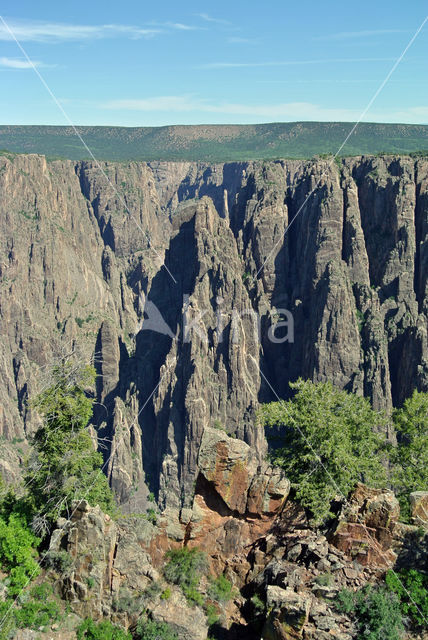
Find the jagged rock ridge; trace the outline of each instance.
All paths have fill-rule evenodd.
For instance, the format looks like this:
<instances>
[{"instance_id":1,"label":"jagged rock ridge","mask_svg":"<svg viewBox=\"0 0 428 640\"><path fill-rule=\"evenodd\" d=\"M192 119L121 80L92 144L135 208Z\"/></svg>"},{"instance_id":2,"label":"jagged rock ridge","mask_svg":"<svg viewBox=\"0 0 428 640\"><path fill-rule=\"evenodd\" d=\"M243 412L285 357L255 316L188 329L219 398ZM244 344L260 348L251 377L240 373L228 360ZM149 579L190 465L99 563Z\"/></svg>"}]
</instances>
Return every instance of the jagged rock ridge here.
<instances>
[{"instance_id":1,"label":"jagged rock ridge","mask_svg":"<svg viewBox=\"0 0 428 640\"><path fill-rule=\"evenodd\" d=\"M100 442L107 442L108 474L120 500L135 511L144 501L148 486L156 493L162 506L189 507L198 475L198 454L204 430L216 425L244 440L263 458L266 444L254 418L259 400L274 399L270 386L285 398L289 381L300 377L332 381L337 386L370 396L376 408L399 404L416 388L427 390L428 233L427 160L391 157L347 159L339 165L326 160L220 164L156 163L102 164L103 171L90 162L48 161L40 155L0 158L1 224L0 305L2 373L0 422L2 470L13 477L25 452L25 442L38 420L25 402L43 382L43 373L62 343L77 343L88 356L95 353L99 373L95 422ZM288 341L274 344L268 335L283 309L292 314ZM149 328L156 308L163 318L162 333ZM198 326L187 339L185 318Z\"/></svg>"}]
</instances>

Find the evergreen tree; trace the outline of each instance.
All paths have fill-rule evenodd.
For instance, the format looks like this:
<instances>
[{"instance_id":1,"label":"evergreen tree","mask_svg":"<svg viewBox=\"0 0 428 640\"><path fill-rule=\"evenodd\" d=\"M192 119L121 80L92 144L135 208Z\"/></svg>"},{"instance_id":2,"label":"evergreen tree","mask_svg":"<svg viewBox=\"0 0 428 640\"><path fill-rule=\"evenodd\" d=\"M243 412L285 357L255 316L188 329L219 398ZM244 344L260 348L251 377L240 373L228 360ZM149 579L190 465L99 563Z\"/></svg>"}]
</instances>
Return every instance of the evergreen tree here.
<instances>
[{"instance_id":1,"label":"evergreen tree","mask_svg":"<svg viewBox=\"0 0 428 640\"><path fill-rule=\"evenodd\" d=\"M85 391L94 384L95 372L94 367L84 366L64 359L53 370L51 383L34 401L33 406L43 418L43 423L37 430L33 438L34 453L28 464L25 478L31 502L36 515L33 521L33 528L40 534L45 534L59 515L70 515L71 501L78 499L86 499L92 506L97 504L106 512L111 513L114 509L114 500L105 475L102 472L103 457L96 451L87 427L92 414L93 401Z\"/></svg>"},{"instance_id":2,"label":"evergreen tree","mask_svg":"<svg viewBox=\"0 0 428 640\"><path fill-rule=\"evenodd\" d=\"M291 401L285 402L274 402L263 406L261 410L261 422L268 427L280 427L283 434L281 446L273 455L275 463L284 469L292 484L297 499L313 513L314 523L319 524L330 516L330 504L334 499L346 496L360 480L374 486L383 486L386 482L386 474L382 462L385 437L382 432L386 430L386 416L372 409L367 399L335 388L330 382L314 384L313 382L300 380L289 385L297 392Z\"/></svg>"},{"instance_id":3,"label":"evergreen tree","mask_svg":"<svg viewBox=\"0 0 428 640\"><path fill-rule=\"evenodd\" d=\"M394 488L398 496L404 517L409 515L408 494L414 491L428 491L428 393L419 392L415 390L412 396L405 401L402 408L395 410L393 416L394 423L397 433L397 447L393 454L393 459L395 463L394 474Z\"/></svg>"}]
</instances>

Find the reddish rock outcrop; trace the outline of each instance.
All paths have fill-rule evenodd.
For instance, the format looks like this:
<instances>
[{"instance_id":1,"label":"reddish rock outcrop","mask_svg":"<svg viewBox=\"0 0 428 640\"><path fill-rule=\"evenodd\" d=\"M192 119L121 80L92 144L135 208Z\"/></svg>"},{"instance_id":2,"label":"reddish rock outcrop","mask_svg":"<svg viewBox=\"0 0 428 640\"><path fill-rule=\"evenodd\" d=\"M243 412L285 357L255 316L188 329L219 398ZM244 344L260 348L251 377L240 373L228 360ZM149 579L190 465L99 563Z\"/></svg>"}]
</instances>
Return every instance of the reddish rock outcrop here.
<instances>
[{"instance_id":1,"label":"reddish rock outcrop","mask_svg":"<svg viewBox=\"0 0 428 640\"><path fill-rule=\"evenodd\" d=\"M393 565L397 556L391 548L393 542L394 532L400 513L399 504L392 491L387 490L373 489L359 483L347 502L340 515L339 523L331 536L330 541L341 550L364 566L378 567L389 567Z\"/></svg>"}]
</instances>

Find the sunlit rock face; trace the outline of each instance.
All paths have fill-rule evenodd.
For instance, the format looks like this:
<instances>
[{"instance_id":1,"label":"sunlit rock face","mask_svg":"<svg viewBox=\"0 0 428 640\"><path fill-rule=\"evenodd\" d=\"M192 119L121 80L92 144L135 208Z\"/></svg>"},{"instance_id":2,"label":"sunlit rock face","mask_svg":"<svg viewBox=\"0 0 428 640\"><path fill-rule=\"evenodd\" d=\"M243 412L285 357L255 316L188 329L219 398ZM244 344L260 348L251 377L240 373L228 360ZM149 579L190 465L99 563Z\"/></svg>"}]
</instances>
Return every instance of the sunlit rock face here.
<instances>
[{"instance_id":1,"label":"sunlit rock face","mask_svg":"<svg viewBox=\"0 0 428 640\"><path fill-rule=\"evenodd\" d=\"M207 165L202 163L103 163L101 168L88 162L48 161L40 155L0 156L0 363L2 374L0 394L1 471L9 478L16 478L38 418L26 403L46 382L46 370L59 353L76 344L85 358L94 357L98 373L94 423L110 480L124 508L134 511L145 507L148 492L153 490L162 507L190 508L199 476L199 455L205 432L214 426L246 443L260 466L266 454L266 442L256 418L258 402L288 396L288 383L300 376L318 381L330 380L339 387L369 396L377 409L399 405L416 388L428 390L427 312L428 308L428 162L404 157L352 158L337 164L331 160L258 162ZM242 509L237 495L232 510Z\"/></svg>"}]
</instances>

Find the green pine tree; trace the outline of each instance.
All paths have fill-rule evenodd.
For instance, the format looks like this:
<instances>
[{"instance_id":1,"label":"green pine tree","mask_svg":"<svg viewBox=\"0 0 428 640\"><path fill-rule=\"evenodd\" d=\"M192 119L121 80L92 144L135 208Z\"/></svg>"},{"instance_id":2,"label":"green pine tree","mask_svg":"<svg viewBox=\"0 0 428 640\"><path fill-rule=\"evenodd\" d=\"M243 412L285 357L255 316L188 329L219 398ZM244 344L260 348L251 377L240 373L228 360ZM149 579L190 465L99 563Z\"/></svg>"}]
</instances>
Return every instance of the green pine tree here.
<instances>
[{"instance_id":1,"label":"green pine tree","mask_svg":"<svg viewBox=\"0 0 428 640\"><path fill-rule=\"evenodd\" d=\"M284 435L280 447L273 456L275 463L284 469L292 484L297 499L312 512L314 523L319 525L330 516L330 503L336 498L346 497L359 480L376 487L386 485L386 475L382 462L385 437L382 432L386 427L386 416L372 409L368 399L337 389L329 382L316 384L301 379L289 385L297 392L291 401L285 402L274 402L263 406L260 415L262 424L268 427L280 427Z\"/></svg>"},{"instance_id":2,"label":"green pine tree","mask_svg":"<svg viewBox=\"0 0 428 640\"><path fill-rule=\"evenodd\" d=\"M415 390L412 396L404 402L403 407L394 411L393 418L397 434L398 445L393 453L394 469L394 488L400 502L402 513L405 517L409 516L408 495L414 491L428 491L428 393L419 392Z\"/></svg>"},{"instance_id":3,"label":"green pine tree","mask_svg":"<svg viewBox=\"0 0 428 640\"><path fill-rule=\"evenodd\" d=\"M33 440L34 453L27 465L25 481L28 486L29 496L36 516L33 520L33 525L38 534L45 534L59 515L69 515L72 501L78 499L85 499L93 506L97 504L107 513L112 513L115 508L114 499L106 477L102 472L103 459L101 454L96 451L87 427L92 414L93 399L87 395L87 389L93 386L96 374L93 367L80 365L68 360L64 360L52 370L52 383L34 400L33 406L43 418L43 422L34 435Z\"/></svg>"}]
</instances>

